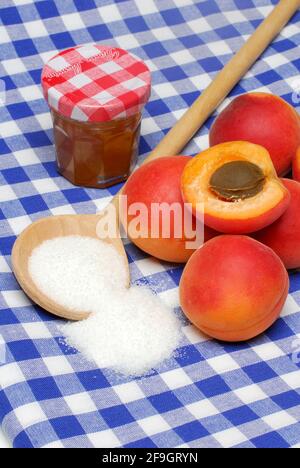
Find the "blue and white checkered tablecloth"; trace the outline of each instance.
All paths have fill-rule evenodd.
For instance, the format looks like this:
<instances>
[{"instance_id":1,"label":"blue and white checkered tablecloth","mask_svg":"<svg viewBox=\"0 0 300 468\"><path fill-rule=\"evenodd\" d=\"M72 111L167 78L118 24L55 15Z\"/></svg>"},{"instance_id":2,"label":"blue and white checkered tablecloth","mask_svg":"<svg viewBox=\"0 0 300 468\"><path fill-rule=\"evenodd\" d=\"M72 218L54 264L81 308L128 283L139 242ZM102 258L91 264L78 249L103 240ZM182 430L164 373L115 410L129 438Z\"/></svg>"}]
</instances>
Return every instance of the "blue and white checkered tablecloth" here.
<instances>
[{"instance_id":1,"label":"blue and white checkered tablecloth","mask_svg":"<svg viewBox=\"0 0 300 468\"><path fill-rule=\"evenodd\" d=\"M15 447L300 447L300 378L299 361L300 341L296 339L300 331L300 274L291 275L290 294L281 319L262 336L246 344L227 344L207 340L185 321L185 342L177 356L143 379L125 379L85 361L81 355L65 347L58 328L58 321L30 302L20 289L11 271L10 253L17 235L35 219L65 213L93 213L106 204L119 187L101 191L74 187L56 173L50 116L40 88L41 69L45 61L59 50L82 43L98 42L119 46L131 51L146 61L152 71L154 92L144 114L140 152L142 158L153 148L257 26L277 1L265 0L77 0L1 0L0 17L0 83L5 83L5 93L1 87L0 130L0 343L0 422ZM292 102L293 86L299 86L300 12L294 18L232 93L232 97L246 91L259 90L272 92ZM127 248L133 280L147 284L180 313L177 288L182 268L152 260L128 243ZM206 147L210 120L189 146L185 153L193 154Z\"/></svg>"}]
</instances>

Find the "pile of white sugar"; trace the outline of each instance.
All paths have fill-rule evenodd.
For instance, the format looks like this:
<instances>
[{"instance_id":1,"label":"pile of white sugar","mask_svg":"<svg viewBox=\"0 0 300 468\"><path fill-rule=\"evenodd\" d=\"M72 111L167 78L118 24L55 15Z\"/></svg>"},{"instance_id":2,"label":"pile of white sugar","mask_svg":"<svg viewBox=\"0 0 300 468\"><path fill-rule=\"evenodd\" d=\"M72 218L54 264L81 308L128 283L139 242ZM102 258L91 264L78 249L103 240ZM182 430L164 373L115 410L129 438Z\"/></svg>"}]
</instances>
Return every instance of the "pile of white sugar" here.
<instances>
[{"instance_id":1,"label":"pile of white sugar","mask_svg":"<svg viewBox=\"0 0 300 468\"><path fill-rule=\"evenodd\" d=\"M56 237L44 242L34 250L29 260L29 272L36 286L51 299L68 309L90 313L89 319L79 322L70 322L63 326L62 330L68 344L78 349L87 359L95 361L99 367L111 368L126 375L142 375L151 369L156 367L173 354L181 339L181 322L174 314L173 310L164 305L159 298L144 288L136 287L126 288L126 268L124 260L112 246L100 240L79 236Z\"/></svg>"}]
</instances>

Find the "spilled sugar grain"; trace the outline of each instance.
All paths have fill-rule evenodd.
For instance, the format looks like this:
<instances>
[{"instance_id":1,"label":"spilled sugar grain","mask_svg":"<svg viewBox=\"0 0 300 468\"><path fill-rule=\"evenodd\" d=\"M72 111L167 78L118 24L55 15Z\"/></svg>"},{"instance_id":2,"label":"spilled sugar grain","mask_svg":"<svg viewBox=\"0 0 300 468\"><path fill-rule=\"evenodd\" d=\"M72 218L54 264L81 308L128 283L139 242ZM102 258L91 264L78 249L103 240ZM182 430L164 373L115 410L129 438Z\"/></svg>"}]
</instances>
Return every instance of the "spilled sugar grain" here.
<instances>
[{"instance_id":1,"label":"spilled sugar grain","mask_svg":"<svg viewBox=\"0 0 300 468\"><path fill-rule=\"evenodd\" d=\"M29 273L39 289L65 308L92 313L89 318L80 322L71 322L61 327L68 344L78 349L87 358L96 362L99 367L112 368L126 375L142 375L157 366L172 355L181 340L181 323L170 308L163 304L160 299L145 288L137 287L126 288L126 270L123 259L112 246L99 240L80 236L68 236L53 239L45 242L35 249L29 261Z\"/></svg>"}]
</instances>

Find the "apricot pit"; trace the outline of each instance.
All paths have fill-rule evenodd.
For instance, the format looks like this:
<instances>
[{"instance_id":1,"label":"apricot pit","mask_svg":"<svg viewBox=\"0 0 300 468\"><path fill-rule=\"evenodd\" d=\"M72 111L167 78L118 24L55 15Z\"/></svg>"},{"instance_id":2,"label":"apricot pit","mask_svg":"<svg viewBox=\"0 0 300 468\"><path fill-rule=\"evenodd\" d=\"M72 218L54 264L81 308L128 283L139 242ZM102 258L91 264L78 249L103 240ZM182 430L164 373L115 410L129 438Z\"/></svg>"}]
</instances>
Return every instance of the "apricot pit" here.
<instances>
[{"instance_id":1,"label":"apricot pit","mask_svg":"<svg viewBox=\"0 0 300 468\"><path fill-rule=\"evenodd\" d=\"M243 200L255 196L262 191L265 181L265 177L263 172L259 166L248 161L244 161L233 161L225 164L215 171L210 180L210 187L213 192L222 199L230 201Z\"/></svg>"}]
</instances>

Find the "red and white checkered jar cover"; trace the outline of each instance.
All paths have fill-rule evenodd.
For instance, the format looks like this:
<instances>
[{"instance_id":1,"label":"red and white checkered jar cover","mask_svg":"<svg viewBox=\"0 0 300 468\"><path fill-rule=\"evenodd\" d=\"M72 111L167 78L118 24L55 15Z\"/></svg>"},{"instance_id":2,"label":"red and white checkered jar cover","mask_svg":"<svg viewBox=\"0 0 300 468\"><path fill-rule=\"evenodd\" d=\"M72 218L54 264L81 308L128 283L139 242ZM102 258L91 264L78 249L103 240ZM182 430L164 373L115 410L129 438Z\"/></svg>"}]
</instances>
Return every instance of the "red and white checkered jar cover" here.
<instances>
[{"instance_id":1,"label":"red and white checkered jar cover","mask_svg":"<svg viewBox=\"0 0 300 468\"><path fill-rule=\"evenodd\" d=\"M120 118L129 117L141 111L149 98L151 85L151 74L145 63L123 49L97 45L83 45L62 51L51 59L44 67L42 75L42 84L45 97L50 107L65 116L78 121L102 122Z\"/></svg>"}]
</instances>

